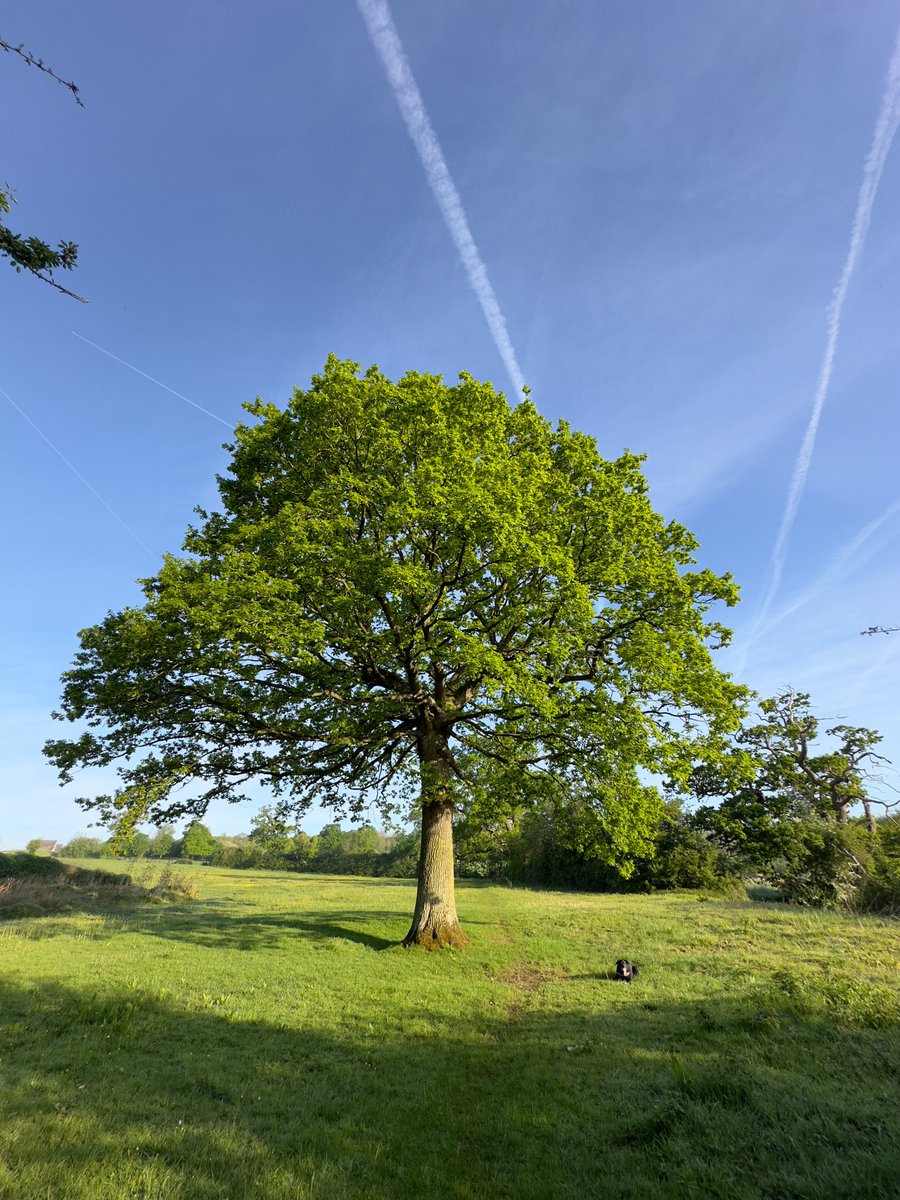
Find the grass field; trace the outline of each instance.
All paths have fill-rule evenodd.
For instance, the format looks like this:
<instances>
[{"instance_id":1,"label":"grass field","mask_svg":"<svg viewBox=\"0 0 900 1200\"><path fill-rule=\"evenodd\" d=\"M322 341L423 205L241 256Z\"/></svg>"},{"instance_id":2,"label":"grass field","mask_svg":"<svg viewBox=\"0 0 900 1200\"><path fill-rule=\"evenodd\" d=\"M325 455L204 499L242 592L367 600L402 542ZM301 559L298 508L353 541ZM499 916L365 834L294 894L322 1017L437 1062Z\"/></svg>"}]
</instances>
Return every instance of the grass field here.
<instances>
[{"instance_id":1,"label":"grass field","mask_svg":"<svg viewBox=\"0 0 900 1200\"><path fill-rule=\"evenodd\" d=\"M644 897L547 893L462 883L457 902L472 948L436 954L398 948L412 911L413 883L195 869L201 892L196 901L9 921L0 925L0 1196L14 1198L237 1200L447 1197L469 1200L547 1200L558 1197L875 1198L900 1197L900 925L753 903L701 900L683 893ZM623 955L640 963L640 978L630 987L612 981L614 961Z\"/></svg>"}]
</instances>

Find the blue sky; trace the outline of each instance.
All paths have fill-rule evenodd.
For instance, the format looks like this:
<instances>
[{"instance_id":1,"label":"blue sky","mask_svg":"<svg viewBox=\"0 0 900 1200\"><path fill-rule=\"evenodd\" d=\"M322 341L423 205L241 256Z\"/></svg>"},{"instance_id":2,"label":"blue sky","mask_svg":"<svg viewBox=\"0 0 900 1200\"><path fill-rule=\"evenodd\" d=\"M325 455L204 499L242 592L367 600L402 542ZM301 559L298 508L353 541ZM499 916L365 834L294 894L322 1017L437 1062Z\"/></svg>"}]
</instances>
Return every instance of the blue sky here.
<instances>
[{"instance_id":1,"label":"blue sky","mask_svg":"<svg viewBox=\"0 0 900 1200\"><path fill-rule=\"evenodd\" d=\"M843 302L831 380L777 591L761 624L757 621L772 580L772 555L826 351L828 306L841 276L900 20L900 4L742 0L626 5L597 0L459 0L446 4L394 0L391 13L527 382L541 411L595 435L602 452L644 451L655 505L696 532L703 564L733 572L743 589L734 645L721 662L764 695L785 684L810 692L819 716L880 729L886 755L900 763L899 638L860 638L868 624L900 624L900 408L900 146L887 153L866 236ZM512 394L508 373L429 184L355 0L238 4L223 0L144 5L7 2L0 37L29 48L82 90L83 109L57 84L9 55L0 55L0 108L5 118L1 180L15 189L14 230L79 243L79 269L62 280L91 300L83 306L0 263L0 477L4 491L0 615L0 837L8 849L34 836L66 838L88 824L72 797L110 789L110 780L91 774L61 791L40 747L63 728L49 719L81 628L139 597L135 582L179 546L195 505L215 505L214 475L228 460L220 445L253 396L281 403L334 353L399 374L411 369L488 378ZM252 810L223 807L209 814L215 832L246 830ZM92 342L220 417L219 422L80 339Z\"/></svg>"}]
</instances>

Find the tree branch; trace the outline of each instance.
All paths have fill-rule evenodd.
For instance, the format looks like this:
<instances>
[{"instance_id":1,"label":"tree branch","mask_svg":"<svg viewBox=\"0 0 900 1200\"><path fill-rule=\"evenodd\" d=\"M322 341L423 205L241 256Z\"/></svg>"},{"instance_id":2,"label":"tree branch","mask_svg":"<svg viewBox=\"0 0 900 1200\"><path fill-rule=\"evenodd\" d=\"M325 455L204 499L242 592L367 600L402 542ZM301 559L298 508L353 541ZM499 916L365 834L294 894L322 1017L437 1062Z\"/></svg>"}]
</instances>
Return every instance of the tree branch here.
<instances>
[{"instance_id":1,"label":"tree branch","mask_svg":"<svg viewBox=\"0 0 900 1200\"><path fill-rule=\"evenodd\" d=\"M39 58L35 56L21 44L17 46L10 43L0 36L0 49L17 55L25 61L27 65L35 67L55 80L65 88L71 92L76 102L81 107L85 106L80 97L78 86L73 82L65 80L59 76Z\"/></svg>"}]
</instances>

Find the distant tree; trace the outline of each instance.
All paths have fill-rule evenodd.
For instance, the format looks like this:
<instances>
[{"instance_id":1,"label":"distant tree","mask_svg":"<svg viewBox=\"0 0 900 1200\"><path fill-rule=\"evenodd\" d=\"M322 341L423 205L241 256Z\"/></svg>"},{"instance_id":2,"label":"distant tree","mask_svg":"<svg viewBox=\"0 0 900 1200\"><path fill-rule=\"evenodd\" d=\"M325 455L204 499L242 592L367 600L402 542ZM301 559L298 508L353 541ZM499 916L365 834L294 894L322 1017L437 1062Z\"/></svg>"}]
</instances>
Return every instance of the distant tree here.
<instances>
[{"instance_id":1,"label":"distant tree","mask_svg":"<svg viewBox=\"0 0 900 1200\"><path fill-rule=\"evenodd\" d=\"M776 696L759 702L760 722L744 727L734 739L745 760L757 764L753 776L737 783L723 773L724 758L718 764L701 768L694 775L694 792L699 796L722 796L722 802L718 810L725 822L734 814L738 833L747 826L748 816L757 811L761 818L776 821L809 816L832 819L839 825L847 825L852 806L861 804L870 830L875 828L873 806L890 806L872 797L866 783L869 767L887 761L873 749L882 741L880 734L868 728L837 724L824 732L837 743L829 750L816 752L820 721L812 714L809 695L788 689Z\"/></svg>"},{"instance_id":2,"label":"distant tree","mask_svg":"<svg viewBox=\"0 0 900 1200\"><path fill-rule=\"evenodd\" d=\"M379 841L379 832L373 826L367 824L344 832L343 841L345 852L352 855L372 855L377 852Z\"/></svg>"},{"instance_id":3,"label":"distant tree","mask_svg":"<svg viewBox=\"0 0 900 1200\"><path fill-rule=\"evenodd\" d=\"M151 848L151 838L146 832L140 831L136 831L131 837L127 845L127 852L130 857L139 858L148 856Z\"/></svg>"},{"instance_id":4,"label":"distant tree","mask_svg":"<svg viewBox=\"0 0 900 1200\"><path fill-rule=\"evenodd\" d=\"M820 731L807 694L787 690L758 704L760 720L743 728L736 738L736 756L752 768L742 774L727 769L728 758L696 770L692 787L698 800L718 799L716 805L702 804L694 815L694 825L709 832L726 852L768 871L777 864L783 891L804 902L821 903L844 896L860 861L849 826L852 808L862 806L866 829L872 837L878 834L874 808L892 806L872 796L867 780L872 766L887 761L874 750L881 736L871 729L840 724L827 728L824 736L833 739L830 749L819 748Z\"/></svg>"},{"instance_id":5,"label":"distant tree","mask_svg":"<svg viewBox=\"0 0 900 1200\"><path fill-rule=\"evenodd\" d=\"M740 880L729 872L729 864L712 839L702 831L694 828L677 805L670 807L660 824L653 856L640 864L636 873L636 883L649 890L682 889L701 889L734 894L746 899L746 891Z\"/></svg>"},{"instance_id":6,"label":"distant tree","mask_svg":"<svg viewBox=\"0 0 900 1200\"><path fill-rule=\"evenodd\" d=\"M168 857L172 854L173 847L175 843L174 828L170 825L160 827L150 840L150 844L147 852L148 856L157 859Z\"/></svg>"},{"instance_id":7,"label":"distant tree","mask_svg":"<svg viewBox=\"0 0 900 1200\"><path fill-rule=\"evenodd\" d=\"M190 823L185 831L182 843L182 856L189 858L209 858L214 853L217 843L210 830L197 819Z\"/></svg>"},{"instance_id":8,"label":"distant tree","mask_svg":"<svg viewBox=\"0 0 900 1200\"><path fill-rule=\"evenodd\" d=\"M57 282L51 275L54 270L72 270L76 265L78 246L71 242L60 241L56 249L36 237L15 234L0 220L0 256L6 257L17 272L26 270L63 293L86 304L86 298L75 294ZM16 46L0 37L0 49L17 56L28 65L33 66L54 79L70 91L79 105L83 107L76 84L61 78L42 61L20 45ZM8 185L0 191L0 214L9 214L16 199Z\"/></svg>"},{"instance_id":9,"label":"distant tree","mask_svg":"<svg viewBox=\"0 0 900 1200\"><path fill-rule=\"evenodd\" d=\"M302 830L298 829L294 835L292 851L299 861L307 861L311 854L310 848L312 842L312 838Z\"/></svg>"},{"instance_id":10,"label":"distant tree","mask_svg":"<svg viewBox=\"0 0 900 1200\"><path fill-rule=\"evenodd\" d=\"M250 839L256 844L264 848L270 853L283 855L289 852L292 848L297 829L295 824L269 806L264 806L251 820L251 828Z\"/></svg>"},{"instance_id":11,"label":"distant tree","mask_svg":"<svg viewBox=\"0 0 900 1200\"><path fill-rule=\"evenodd\" d=\"M34 838L29 841L26 846L26 852L33 854L37 853L40 849L42 845L42 839Z\"/></svg>"},{"instance_id":12,"label":"distant tree","mask_svg":"<svg viewBox=\"0 0 900 1200\"><path fill-rule=\"evenodd\" d=\"M607 852L624 866L652 843L662 800L644 781L647 771L686 781L695 756L716 758L721 741L738 723L743 690L715 668L710 654L730 637L709 609L738 599L732 579L692 568L697 542L685 528L654 513L636 455L604 461L591 438L547 422L527 399L513 408L490 386L464 375L451 387L438 377L411 373L395 384L373 367L359 378L357 364L330 359L308 391L296 391L285 411L260 401L248 407L257 424L238 427L229 475L219 480L224 512L207 515L186 535L187 558L167 558L158 576L144 583L146 602L83 632L75 665L66 675L61 717L87 725L88 733L48 743L47 752L67 781L75 768L119 762L122 788L114 797L87 803L113 823L203 815L212 798L243 798L249 780L267 782L298 815L314 801L355 816L373 801L388 815L417 792L421 826L418 893L407 943L435 948L467 943L457 919L453 879L453 813L475 804L488 815L552 792L560 805L575 786L590 800ZM193 779L204 789L175 794Z\"/></svg>"},{"instance_id":13,"label":"distant tree","mask_svg":"<svg viewBox=\"0 0 900 1200\"><path fill-rule=\"evenodd\" d=\"M421 836L421 830L413 830L394 837L389 848L384 854L377 873L388 877L401 878L417 878L418 864Z\"/></svg>"},{"instance_id":14,"label":"distant tree","mask_svg":"<svg viewBox=\"0 0 900 1200\"><path fill-rule=\"evenodd\" d=\"M81 835L77 835L62 847L61 856L69 858L97 858L101 857L103 847L100 839Z\"/></svg>"},{"instance_id":15,"label":"distant tree","mask_svg":"<svg viewBox=\"0 0 900 1200\"><path fill-rule=\"evenodd\" d=\"M340 872L344 865L345 852L344 835L340 825L336 823L325 824L318 835L315 856L317 868L324 871Z\"/></svg>"}]
</instances>

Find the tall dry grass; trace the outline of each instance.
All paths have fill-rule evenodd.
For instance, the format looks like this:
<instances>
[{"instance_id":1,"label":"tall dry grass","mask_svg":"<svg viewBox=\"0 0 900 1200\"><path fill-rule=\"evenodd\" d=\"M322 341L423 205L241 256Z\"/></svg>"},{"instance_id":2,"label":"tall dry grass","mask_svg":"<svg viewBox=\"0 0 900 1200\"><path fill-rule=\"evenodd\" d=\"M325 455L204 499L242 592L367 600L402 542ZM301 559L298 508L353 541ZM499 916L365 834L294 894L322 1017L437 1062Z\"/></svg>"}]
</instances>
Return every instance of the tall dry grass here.
<instances>
[{"instance_id":1,"label":"tall dry grass","mask_svg":"<svg viewBox=\"0 0 900 1200\"><path fill-rule=\"evenodd\" d=\"M195 899L198 893L195 881L176 872L169 866L144 868L135 877L98 870L93 871L61 864L61 870L53 875L24 875L0 879L0 919L42 915L88 909L101 909L111 906L144 901L157 902Z\"/></svg>"}]
</instances>

